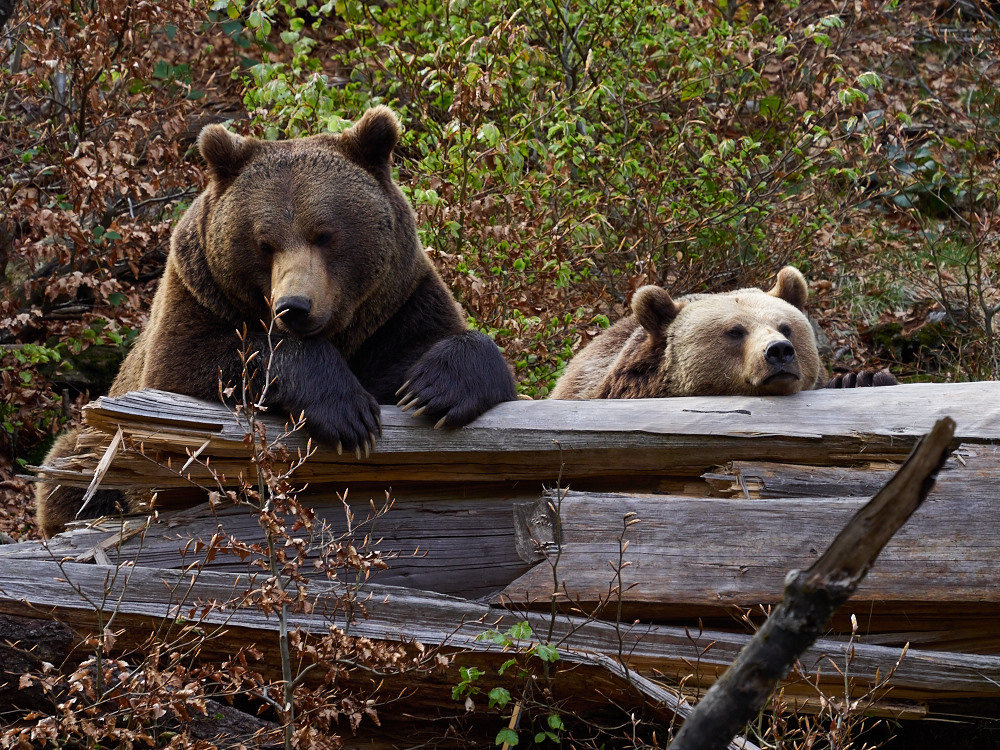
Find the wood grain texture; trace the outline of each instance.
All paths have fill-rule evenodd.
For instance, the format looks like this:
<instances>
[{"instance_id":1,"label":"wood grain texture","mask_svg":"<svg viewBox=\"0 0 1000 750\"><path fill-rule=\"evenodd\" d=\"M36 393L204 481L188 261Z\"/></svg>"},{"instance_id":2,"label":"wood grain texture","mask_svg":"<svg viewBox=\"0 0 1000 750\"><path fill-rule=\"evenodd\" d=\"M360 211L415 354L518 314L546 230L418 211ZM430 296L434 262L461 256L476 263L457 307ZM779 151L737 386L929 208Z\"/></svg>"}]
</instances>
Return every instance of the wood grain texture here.
<instances>
[{"instance_id":1,"label":"wood grain texture","mask_svg":"<svg viewBox=\"0 0 1000 750\"><path fill-rule=\"evenodd\" d=\"M561 506L559 576L573 601L590 613L609 617L608 593L625 513L635 513L641 521L629 529L622 607L625 617L642 621L665 620L732 628L734 607L749 609L778 601L788 569L808 567L831 537L891 473L891 465L868 463L858 468L738 462L739 476L712 471L708 481L728 488L726 498L570 492ZM859 617L865 637L884 645L920 644L925 648L1000 653L1000 589L995 584L1000 541L995 488L1000 484L1000 459L991 445L966 444L942 472L928 502L886 548L878 565L844 610ZM516 504L539 500L528 482L512 485L444 484L436 491L404 485L393 491L396 507L376 523L375 537L390 569L374 573L372 581L476 598L498 594L513 606L547 607L553 576L547 563L531 567L527 557L514 520ZM260 530L252 516L242 509L201 507L176 517L164 513L142 539L130 538L121 547L121 556L151 567L178 567L196 560L190 540L208 541L220 528L247 541L260 541ZM90 551L100 543L112 553L117 548L113 533L77 540L79 531L51 542L76 560L98 560ZM318 489L308 500L338 533L344 530L343 511L335 491ZM349 496L361 520L371 499L378 503L386 494L368 485L351 484ZM211 563L215 570L246 571L246 565L222 554ZM39 550L0 548L0 555L37 556ZM833 621L838 633L850 629L846 614ZM552 553L550 532L535 549ZM822 490L847 492L849 497L821 496Z\"/></svg>"},{"instance_id":2,"label":"wood grain texture","mask_svg":"<svg viewBox=\"0 0 1000 750\"><path fill-rule=\"evenodd\" d=\"M568 492L560 503L562 546L557 572L570 600L596 612L606 598L618 556L623 517L632 512L642 521L630 528L624 537L629 543L622 575L626 615L644 620L721 613L730 606L750 608L779 600L788 569L808 567L866 499L860 497L722 498ZM981 456L966 451L961 462L951 461L925 503L884 549L878 563L848 604L870 633L901 631L892 642L904 642L915 637L953 639L952 647L988 652L1000 651L1000 589L996 585L1000 543L1000 524L995 522L1000 504L995 488L1000 484L1000 465L991 447L981 447ZM537 566L506 588L502 597L520 607L547 602L553 573L547 566ZM862 470L861 480L851 480L848 469L824 469L825 479L836 473L848 487L871 481L870 470ZM764 477L765 471L747 463L743 473ZM813 467L789 467L789 471L805 477ZM778 476L782 470L769 464L762 468Z\"/></svg>"},{"instance_id":3,"label":"wood grain texture","mask_svg":"<svg viewBox=\"0 0 1000 750\"><path fill-rule=\"evenodd\" d=\"M318 558L322 544L335 540L348 542L359 548L378 549L389 568L372 572L373 580L383 585L406 586L474 599L495 594L538 561L524 562L515 545L515 505L538 498L497 491L496 497L469 496L457 497L439 493L394 495L392 507L385 515L375 515L371 503L380 509L386 498L353 491L347 497L354 518L349 525L340 501L314 504L318 525L310 543L310 561ZM129 521L123 538L120 521L114 519L59 535L46 544L0 545L0 558L48 560L54 556L71 558L78 562L135 562L149 568L182 568L197 562L214 571L249 573L250 565L238 556L215 547L211 561L206 563L207 546L214 536L232 537L248 544L265 542L257 516L249 507L224 505L214 509L204 504L186 510L159 514L140 535L141 521ZM307 577L324 576L307 564L302 571Z\"/></svg>"},{"instance_id":4,"label":"wood grain texture","mask_svg":"<svg viewBox=\"0 0 1000 750\"><path fill-rule=\"evenodd\" d=\"M921 384L852 391L812 391L782 398L718 397L608 401L519 401L501 404L465 428L452 431L435 430L392 407L382 407L383 435L372 457L360 460L322 447L297 476L304 481L555 481L559 478L697 476L717 464L733 460L766 460L829 465L882 459L903 460L915 441L941 415L950 414L958 424L957 438L967 442L994 442L1000 435L1000 382L942 385ZM96 431L84 439L91 453L44 468L43 473L62 482L87 485L108 439L122 425L128 446L102 481L103 487L184 486L191 483L178 473L187 455L205 445L214 467L231 486L246 469L242 427L231 412L220 406L154 390L100 399L85 409L85 423ZM282 440L292 453L306 448L306 435L300 432ZM282 432L284 420L267 417L270 436ZM210 475L195 464L189 475L197 481L206 482ZM147 456L135 451L141 442Z\"/></svg>"},{"instance_id":5,"label":"wood grain texture","mask_svg":"<svg viewBox=\"0 0 1000 750\"><path fill-rule=\"evenodd\" d=\"M719 631L697 631L648 623L622 626L563 614L515 613L462 599L407 589L369 585L360 591L368 616L351 624L351 635L389 641L417 641L425 645L445 645L450 653L469 652L465 663L476 664L480 654L491 654L499 660L508 657L490 642L476 639L487 628L504 629L526 619L537 634L551 633L566 667L567 692L579 691L578 701L601 703L587 682L596 672L573 670L595 653L618 660L640 673L678 679L695 673L693 684L711 684L749 640L749 636ZM125 627L122 645L141 642L155 627L166 638L184 625L213 626L214 637L206 646L206 655L220 655L253 643L265 653L258 667L271 675L280 673L273 646L277 620L252 607L203 608L205 601L239 604L263 577L225 573L134 568L34 560L20 563L0 558L0 612L34 616L44 612L85 632L98 622L93 602L107 614L116 613L111 628ZM932 702L967 697L1000 697L1000 657L911 649L892 677L893 699ZM848 645L841 641L821 638L801 659L805 672L820 671L820 682L830 691L842 690L843 676L831 664L846 665ZM884 676L900 657L900 649L856 643L849 669L860 695L878 674ZM344 625L343 616L335 604L339 585L312 582L309 595L316 607L311 615L292 615L292 623L310 632L325 632L331 623ZM789 681L789 695L815 696L815 692L797 677ZM439 678L403 678L411 686L449 685ZM448 702L433 691L413 699L437 705ZM630 689L618 684L614 694L625 701Z\"/></svg>"},{"instance_id":6,"label":"wood grain texture","mask_svg":"<svg viewBox=\"0 0 1000 750\"><path fill-rule=\"evenodd\" d=\"M694 685L711 683L746 641L745 625L732 618L737 605L747 609L778 600L787 570L808 567L847 518L886 481L923 433L943 414L955 418L958 450L929 499L891 543L844 611L858 614L863 638L851 669L861 689L893 665L904 642L912 649L894 677L892 700L913 701L908 710L919 714L924 703L997 696L996 653L1000 653L1000 596L995 585L1000 536L996 487L1000 485L1000 382L812 392L784 398L723 397L593 402L513 402L499 406L460 431L440 431L389 406L382 409L384 433L373 456L361 460L321 447L294 479L311 483L306 500L337 529L344 530L339 494L347 490L360 513L389 492L397 504L372 532L384 554L399 553L370 581L458 595L462 601L414 591L393 594L372 637L439 637L478 618L550 606L554 541L562 539L557 576L576 603L560 602L602 619L575 630L561 614L567 647L616 658L620 643L628 643L629 667L677 680L698 671ZM102 479L102 487L159 488L160 517L142 534L142 520L106 521L59 536L48 545L0 546L0 567L11 581L25 564L50 564L54 554L102 571L119 560L135 560L134 579L159 595L119 616L147 629L162 622L162 582L196 560L196 545L222 530L254 542L260 535L253 517L240 508L193 507L216 482L197 462L184 475L179 470L197 450L228 487L250 474L241 424L222 406L146 390L88 405L82 455L43 470L50 477L85 487L119 426L125 446ZM623 619L640 621L623 642L613 626L618 601L608 601L624 516L631 511L642 520L627 532L622 605ZM843 642L828 638L806 654L805 669L821 663L830 691L843 683L823 653L844 664ZM216 581L215 595L249 575L246 565L221 554L197 583ZM546 528L523 504L538 502L557 481L570 488L559 517ZM225 644L262 638L270 626L241 612ZM64 589L45 601L74 622L92 622L86 607L63 607ZM431 675L409 684L413 689L450 691L451 684ZM455 654L468 647L474 665L481 648L468 637L450 642ZM617 692L607 670L590 664L588 675ZM304 434L281 439L292 453L306 448ZM799 681L789 695L814 700L815 692ZM702 621L709 630L692 640L683 629ZM280 435L285 421L268 416L268 435ZM537 611L522 615L541 628L547 622ZM834 632L846 632L844 618L834 621ZM196 588L208 600L214 590Z\"/></svg>"}]
</instances>

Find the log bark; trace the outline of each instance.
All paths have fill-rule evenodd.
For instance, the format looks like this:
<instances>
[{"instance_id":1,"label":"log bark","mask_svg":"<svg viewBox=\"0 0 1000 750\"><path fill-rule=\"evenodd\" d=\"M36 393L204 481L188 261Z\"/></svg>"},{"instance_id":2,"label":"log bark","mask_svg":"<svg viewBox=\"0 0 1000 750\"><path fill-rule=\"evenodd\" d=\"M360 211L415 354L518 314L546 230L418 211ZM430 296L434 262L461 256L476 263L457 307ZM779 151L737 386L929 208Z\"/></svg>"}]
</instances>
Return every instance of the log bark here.
<instances>
[{"instance_id":1,"label":"log bark","mask_svg":"<svg viewBox=\"0 0 1000 750\"><path fill-rule=\"evenodd\" d=\"M778 683L788 672L794 663L819 636L831 615L851 594L870 569L884 546L926 498L945 459L955 430L955 424L949 417L938 422L884 489L852 518L818 561L804 572L792 570L786 579L785 596L732 666L708 692L685 722L669 747L675 750L712 750L726 747L732 739L763 707Z\"/></svg>"},{"instance_id":2,"label":"log bark","mask_svg":"<svg viewBox=\"0 0 1000 750\"><path fill-rule=\"evenodd\" d=\"M159 570L154 568L0 558L0 612L55 618L86 634L98 626L98 610L115 617L110 627L118 633L121 646L138 648L151 633L169 641L181 627L197 628L214 635L201 648L205 659L222 658L255 643L264 655L253 667L270 676L281 676L274 641L277 621L252 607L205 608L205 603L240 603L255 581L251 575L190 570ZM452 654L465 654L457 664L498 666L508 655L476 637L489 628L504 630L526 620L535 633L547 634L571 667L580 654L592 663L595 653L615 659L642 675L675 681L687 679L690 690L713 683L751 638L738 633L667 626L645 622L619 624L561 613L515 612L462 599L395 587L366 585L358 593L366 602L367 616L351 625L351 635L385 641L413 641L446 647ZM924 704L973 698L1000 699L1000 657L911 649L889 684L894 702L910 702L906 715L919 716L925 711ZM860 695L887 673L899 659L901 649L822 638L801 659L805 673L820 673L820 683L828 693L843 689L842 667L853 652L850 668ZM332 608L342 588L319 581L309 584L313 613L293 616L292 624L315 634L345 622ZM389 688L416 690L408 704L413 710L451 707L450 683L439 675L417 677L402 675ZM588 682L599 670L593 664L588 669L568 670L565 685L570 701L587 711L602 710ZM814 688L795 678L786 686L786 695L801 700L816 697ZM626 686L611 680L616 696ZM636 706L634 693L625 703Z\"/></svg>"},{"instance_id":3,"label":"log bark","mask_svg":"<svg viewBox=\"0 0 1000 750\"><path fill-rule=\"evenodd\" d=\"M961 427L958 437L967 442L991 442L1000 436L1000 383L965 383L945 386L922 384L852 391L815 391L782 398L717 397L608 401L519 401L502 404L461 430L441 431L390 406L382 409L383 435L372 457L357 459L323 447L295 476L309 482L377 482L381 483L518 481L555 482L561 477L579 488L581 481L600 479L633 486L642 479L662 481L664 477L697 477L725 460L776 460L817 465L904 459L918 437L946 410L954 412ZM224 407L158 391L142 391L115 398L103 398L85 408L85 422L93 429L84 438L85 455L42 468L42 474L65 483L87 487L112 435L123 426L127 447L101 482L104 488L183 487L215 481L212 474L196 463L181 473L189 453L202 450L229 487L248 474L242 427ZM299 432L282 440L292 453L305 449L307 435ZM269 435L280 434L285 421L268 416Z\"/></svg>"},{"instance_id":4,"label":"log bark","mask_svg":"<svg viewBox=\"0 0 1000 750\"><path fill-rule=\"evenodd\" d=\"M724 498L569 492L561 498L561 547L549 555L554 562L558 554L558 578L566 599L588 612L604 615L613 564L618 565L622 519L627 513L640 520L624 534L629 546L622 556L621 576L623 615L626 619L704 621L710 626L727 622L734 606L746 609L778 602L788 568L807 568L865 501L856 497ZM1000 592L996 585L996 561L1000 555L1000 525L982 522L995 516L998 475L989 460L969 457L964 466L956 465L942 476L931 494L933 501L923 505L885 548L878 568L856 589L846 611L863 617L865 635L882 634L881 643L919 642L986 653L1000 651ZM513 606L546 607L553 583L550 566L539 564L505 587L501 596ZM835 627L844 630L846 615L835 620ZM828 485L827 491L845 489ZM803 474L814 469L798 467Z\"/></svg>"},{"instance_id":5,"label":"log bark","mask_svg":"<svg viewBox=\"0 0 1000 750\"><path fill-rule=\"evenodd\" d=\"M777 603L788 568L807 568L864 502L859 497L717 498L664 495L567 492L561 495L561 519L549 513L549 502L528 490L492 485L483 488L393 489L393 509L373 521L369 502L384 503L385 493L352 485L346 499L354 515L351 539L359 548L366 536L383 554L389 569L374 572L371 581L472 598L489 597L516 607L548 608L553 582L550 560L558 560L557 577L566 596L560 601L601 617L615 616L620 603L624 619L671 621L720 629L733 628L732 611ZM993 516L1000 463L988 455L975 456L966 451L962 462L951 460L939 476L930 498L882 551L878 569L866 578L834 621L835 631L850 632L849 614L861 616L865 641L888 645L919 644L929 649L1000 652L1000 592L996 585L996 561L1000 556L1000 525L981 522ZM46 545L0 546L0 557L47 560L53 555L106 563L130 561L151 568L183 567L197 561L216 571L247 572L249 566L235 555L219 554L207 561L210 540L220 532L251 543L263 540L259 523L247 507L203 505L181 511L163 512L140 534L115 521L57 536ZM813 488L856 493L877 474L885 482L892 472L840 467L821 472ZM304 498L335 536L348 532L343 505L336 494L319 491ZM771 465L770 476L781 491L799 492L816 468ZM621 600L607 601L625 514L640 520L626 532ZM764 474L755 464L742 464L751 475Z\"/></svg>"},{"instance_id":6,"label":"log bark","mask_svg":"<svg viewBox=\"0 0 1000 750\"><path fill-rule=\"evenodd\" d=\"M141 650L154 635L163 643L185 641L190 650L191 634L205 634L196 652L201 660L221 662L248 647L257 647L262 657L249 666L272 680L282 677L276 648L277 618L247 603L247 595L261 585L254 576L88 564L32 561L15 565L0 561L0 613L12 611L45 613L85 635L103 626L115 633L117 650ZM526 618L539 638L549 630L550 620L539 615L522 617L468 601L390 587L364 587L357 592L367 616L348 621L340 604L345 585L315 582L307 589L313 611L290 615L290 624L309 633L326 633L332 625L349 630L352 636L399 644L416 642L441 649L452 661L432 671L402 671L373 679L367 672L346 670L337 683L361 698L406 695L404 723L433 725L435 715L459 712L461 705L452 699L451 690L460 680L459 667L474 666L487 671L479 684L483 693L500 684L517 691L524 687L512 669L503 679L497 676L498 669L512 654L478 637L489 629L503 630ZM606 625L561 617L553 627L553 642L559 645L559 660L551 666L551 697L564 710L599 720L620 720L632 710L665 727L690 710L690 705L675 693L642 676L612 656L587 646L596 642L615 655L621 642L615 628ZM578 643L570 641L581 628L592 634ZM388 711L382 718L383 724L393 721Z\"/></svg>"}]
</instances>

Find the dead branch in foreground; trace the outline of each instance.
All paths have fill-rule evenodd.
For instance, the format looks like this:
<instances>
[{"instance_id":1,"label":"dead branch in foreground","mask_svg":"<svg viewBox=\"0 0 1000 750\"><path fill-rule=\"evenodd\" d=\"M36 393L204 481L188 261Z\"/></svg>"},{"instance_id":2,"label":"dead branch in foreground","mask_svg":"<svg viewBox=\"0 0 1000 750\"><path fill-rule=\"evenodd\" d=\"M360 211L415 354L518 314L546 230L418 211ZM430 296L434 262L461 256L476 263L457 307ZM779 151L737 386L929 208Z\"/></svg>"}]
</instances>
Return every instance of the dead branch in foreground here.
<instances>
[{"instance_id":1,"label":"dead branch in foreground","mask_svg":"<svg viewBox=\"0 0 1000 750\"><path fill-rule=\"evenodd\" d=\"M884 546L926 498L945 459L955 430L955 422L946 416L937 422L931 432L915 446L914 451L896 474L878 494L853 517L822 556L805 572L791 570L786 579L785 596L734 663L710 689L685 722L669 747L673 750L712 750L726 747L732 738L761 710L777 684L788 672L796 660L819 636L834 611L849 598L871 567Z\"/></svg>"}]
</instances>

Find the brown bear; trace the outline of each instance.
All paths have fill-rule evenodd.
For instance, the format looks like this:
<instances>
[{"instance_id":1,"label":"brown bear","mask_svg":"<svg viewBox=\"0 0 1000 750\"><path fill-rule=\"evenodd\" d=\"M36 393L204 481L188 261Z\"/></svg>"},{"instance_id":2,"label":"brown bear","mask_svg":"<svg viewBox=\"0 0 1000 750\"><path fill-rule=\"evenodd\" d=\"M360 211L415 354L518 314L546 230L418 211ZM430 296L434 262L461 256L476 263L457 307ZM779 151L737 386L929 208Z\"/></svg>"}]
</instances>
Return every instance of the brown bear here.
<instances>
[{"instance_id":1,"label":"brown bear","mask_svg":"<svg viewBox=\"0 0 1000 750\"><path fill-rule=\"evenodd\" d=\"M278 317L266 404L293 416L305 412L307 432L320 442L358 453L370 451L380 430L380 404L399 404L437 420L437 426L462 427L496 404L517 398L512 372L490 337L468 329L465 317L418 241L414 212L391 177L390 158L401 134L397 117L386 107L375 107L345 132L271 143L235 135L218 125L208 125L197 141L210 175L209 185L184 214L173 232L166 268L153 301L149 322L124 362L111 389L112 396L139 388L156 388L205 399L217 399L221 383L240 386L243 367L238 331L247 328L255 386L260 392L270 344L261 322ZM80 511L82 491L41 481L36 492L38 521L46 536L57 532ZM111 513L124 501L120 492L99 491L81 515L94 517ZM45 462L75 452L75 433L69 432L57 441Z\"/></svg>"},{"instance_id":2,"label":"brown bear","mask_svg":"<svg viewBox=\"0 0 1000 750\"><path fill-rule=\"evenodd\" d=\"M636 291L632 301L632 313L601 334L573 358L549 397L554 399L639 398L714 395L777 396L819 387L823 374L813 330L803 311L809 289L799 270L787 265L779 273L771 291L749 288L726 293L688 295L675 300L661 287L645 286ZM895 384L895 378L887 372L864 372L833 378L827 387L848 387Z\"/></svg>"}]
</instances>

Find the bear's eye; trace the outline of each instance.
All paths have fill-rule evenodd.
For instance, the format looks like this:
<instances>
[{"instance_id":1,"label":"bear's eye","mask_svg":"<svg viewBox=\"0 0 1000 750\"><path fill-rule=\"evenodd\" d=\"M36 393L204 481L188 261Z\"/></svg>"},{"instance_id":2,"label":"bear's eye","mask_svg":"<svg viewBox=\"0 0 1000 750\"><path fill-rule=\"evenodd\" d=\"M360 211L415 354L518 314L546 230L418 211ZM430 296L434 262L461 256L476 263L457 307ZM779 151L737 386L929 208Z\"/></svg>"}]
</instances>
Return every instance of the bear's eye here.
<instances>
[{"instance_id":1,"label":"bear's eye","mask_svg":"<svg viewBox=\"0 0 1000 750\"><path fill-rule=\"evenodd\" d=\"M793 332L792 327L786 323L779 326L778 331L786 338L791 338Z\"/></svg>"},{"instance_id":2,"label":"bear's eye","mask_svg":"<svg viewBox=\"0 0 1000 750\"><path fill-rule=\"evenodd\" d=\"M725 331L725 335L726 337L735 341L741 341L746 336L747 332L744 326L738 325L730 328Z\"/></svg>"},{"instance_id":3,"label":"bear's eye","mask_svg":"<svg viewBox=\"0 0 1000 750\"><path fill-rule=\"evenodd\" d=\"M334 234L331 232L319 232L313 239L313 245L328 247L334 243Z\"/></svg>"},{"instance_id":4,"label":"bear's eye","mask_svg":"<svg viewBox=\"0 0 1000 750\"><path fill-rule=\"evenodd\" d=\"M260 242L259 247L261 252L266 255L272 255L276 252L274 246L267 242Z\"/></svg>"}]
</instances>

